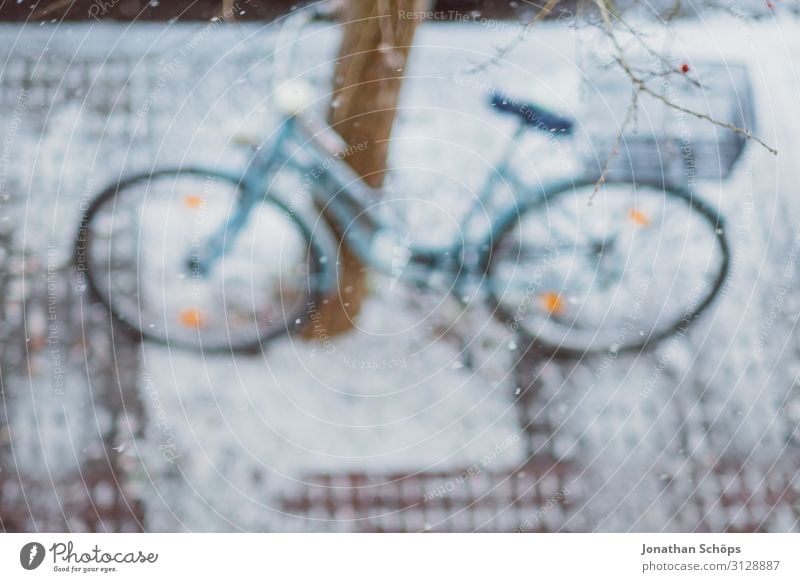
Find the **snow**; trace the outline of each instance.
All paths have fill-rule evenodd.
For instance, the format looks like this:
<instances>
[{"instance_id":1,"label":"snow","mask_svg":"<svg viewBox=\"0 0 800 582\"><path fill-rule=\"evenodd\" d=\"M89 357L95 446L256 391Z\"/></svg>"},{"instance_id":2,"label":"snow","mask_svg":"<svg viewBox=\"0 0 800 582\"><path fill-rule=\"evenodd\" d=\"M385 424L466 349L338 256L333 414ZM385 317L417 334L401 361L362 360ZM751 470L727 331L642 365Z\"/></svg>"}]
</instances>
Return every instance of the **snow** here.
<instances>
[{"instance_id":1,"label":"snow","mask_svg":"<svg viewBox=\"0 0 800 582\"><path fill-rule=\"evenodd\" d=\"M793 291L800 210L795 193L800 122L794 113L799 80L791 57L800 50L796 23L768 19L758 24L720 17L677 25L671 46L676 58L689 63L719 59L747 63L752 78L759 136L781 152L777 158L751 142L730 179L700 183L700 194L723 212L734 255L734 271L721 299L688 332L644 353L532 362L508 344L515 341L475 300L468 311L376 276L357 331L337 338L328 346L299 337L280 339L258 356L209 356L147 344L141 348L140 386L148 420L143 439L124 433L119 453L128 460L133 490L144 500L148 530L346 530L346 522L302 521L283 514L280 498L302 489L310 474L351 472L382 473L464 470L510 437L520 437L493 461L492 470L515 470L536 452L575 463L569 515L554 512L543 517L552 529L671 530L716 527L745 518L736 506L723 510L715 501L723 487L711 469L717 462L744 461L740 475L758 489L764 476L779 490L797 477L770 467L773 461L797 463L797 378L800 354L795 346L800 304ZM62 260L67 259L81 201L121 173L189 160L221 165L242 164L246 155L229 145L230 128L272 127L268 54L276 35L273 27L189 25L69 25L32 30L3 25L0 37L12 65L20 55L58 60L112 57L96 79L124 71L128 57L140 64L128 85L112 81L98 92L119 91L108 117L90 108L95 91L74 95L45 115L33 106L47 95L31 94L25 132L15 144L12 165L25 168L13 178L28 196L19 216L24 245L41 258L53 244ZM472 25L429 23L420 28L408 69L391 150L393 169L387 198L408 217L408 236L416 242L436 242L450 237L515 129L514 121L487 108L488 89L498 87L518 97L542 101L578 118L586 104L576 62L593 46L554 25L541 25L509 57L509 62L473 75L466 73L509 34ZM28 455L43 455L48 472L63 473L90 437L74 423L80 416L63 414L62 400L43 399L15 402L17 462L24 467L42 463ZM578 169L574 146L530 134L519 145L514 164L531 189ZM325 107L338 33L320 25L304 41L293 70L320 91L315 107ZM797 530L797 511L757 506L750 519L770 530ZM546 431L522 432L514 391L534 378L541 392L526 413ZM92 423L109 424L82 388L62 398L70 409L89 406ZM32 393L50 389L45 378L17 386ZM462 339L474 355L477 367L463 366ZM455 322L454 339L438 339L440 328ZM254 65L245 78L239 75L245 62ZM174 61L184 47L189 57Z\"/></svg>"}]
</instances>

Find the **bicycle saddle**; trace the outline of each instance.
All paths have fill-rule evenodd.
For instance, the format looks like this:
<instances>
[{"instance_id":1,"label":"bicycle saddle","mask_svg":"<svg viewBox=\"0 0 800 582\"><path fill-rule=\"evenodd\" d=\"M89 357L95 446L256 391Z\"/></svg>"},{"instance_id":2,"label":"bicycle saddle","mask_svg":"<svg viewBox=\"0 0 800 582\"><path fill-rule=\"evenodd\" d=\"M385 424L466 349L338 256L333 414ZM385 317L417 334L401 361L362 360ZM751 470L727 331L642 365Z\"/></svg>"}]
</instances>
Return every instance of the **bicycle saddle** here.
<instances>
[{"instance_id":1,"label":"bicycle saddle","mask_svg":"<svg viewBox=\"0 0 800 582\"><path fill-rule=\"evenodd\" d=\"M572 119L558 115L534 103L519 101L502 92L494 92L491 96L490 104L499 111L516 115L526 124L546 132L556 132L568 135L572 133L574 124Z\"/></svg>"}]
</instances>

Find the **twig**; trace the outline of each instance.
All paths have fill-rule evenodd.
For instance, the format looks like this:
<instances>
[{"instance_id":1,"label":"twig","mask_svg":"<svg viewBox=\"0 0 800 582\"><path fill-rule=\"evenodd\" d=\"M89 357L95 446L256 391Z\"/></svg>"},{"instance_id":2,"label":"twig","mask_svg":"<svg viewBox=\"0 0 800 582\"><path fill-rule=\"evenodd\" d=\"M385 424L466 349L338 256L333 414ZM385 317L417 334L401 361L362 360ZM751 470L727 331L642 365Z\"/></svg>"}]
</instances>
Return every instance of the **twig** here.
<instances>
[{"instance_id":1,"label":"twig","mask_svg":"<svg viewBox=\"0 0 800 582\"><path fill-rule=\"evenodd\" d=\"M770 146L751 132L732 123L719 121L706 114L687 108L671 101L665 96L654 91L642 83L639 86L642 91L652 96L674 110L687 114L706 121L714 125L727 129L743 136L747 139L755 141L768 151L774 155L778 155L778 150Z\"/></svg>"},{"instance_id":2,"label":"twig","mask_svg":"<svg viewBox=\"0 0 800 582\"><path fill-rule=\"evenodd\" d=\"M600 176L595 185L593 190L588 199L588 205L591 206L596 195L606 180L610 167L612 161L618 156L621 143L626 129L629 124L635 117L638 107L638 102L641 91L638 87L632 91L632 98L625 118L622 123L618 132L611 152L606 160Z\"/></svg>"},{"instance_id":3,"label":"twig","mask_svg":"<svg viewBox=\"0 0 800 582\"><path fill-rule=\"evenodd\" d=\"M636 30L633 26L629 25L621 16L615 15L616 20L624 27L645 51L648 54L660 63L666 70L660 73L654 73L654 76L662 76L666 73L674 74L678 75L689 83L698 88L702 88L702 84L698 80L685 76L682 70L676 67L666 58L647 43L642 36L641 32ZM619 53L624 54L626 49L617 43L614 44Z\"/></svg>"},{"instance_id":4,"label":"twig","mask_svg":"<svg viewBox=\"0 0 800 582\"><path fill-rule=\"evenodd\" d=\"M547 2L537 14L526 24L521 28L513 39L505 44L498 48L494 55L490 58L463 72L463 74L474 74L483 71L499 62L523 41L532 27L538 22L549 16L553 9L561 0L547 0Z\"/></svg>"}]
</instances>

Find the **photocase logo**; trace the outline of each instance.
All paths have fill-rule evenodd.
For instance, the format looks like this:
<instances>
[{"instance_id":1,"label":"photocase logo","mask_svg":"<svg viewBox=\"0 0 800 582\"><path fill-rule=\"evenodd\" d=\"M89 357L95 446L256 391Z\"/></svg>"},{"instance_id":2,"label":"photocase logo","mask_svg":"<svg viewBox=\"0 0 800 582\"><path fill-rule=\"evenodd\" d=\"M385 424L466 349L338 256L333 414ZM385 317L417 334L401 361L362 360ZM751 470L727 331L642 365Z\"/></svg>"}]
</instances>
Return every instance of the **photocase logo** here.
<instances>
[{"instance_id":1,"label":"photocase logo","mask_svg":"<svg viewBox=\"0 0 800 582\"><path fill-rule=\"evenodd\" d=\"M20 562L23 568L27 570L33 570L40 566L45 557L45 549L43 545L37 542L30 542L23 546L20 552Z\"/></svg>"}]
</instances>

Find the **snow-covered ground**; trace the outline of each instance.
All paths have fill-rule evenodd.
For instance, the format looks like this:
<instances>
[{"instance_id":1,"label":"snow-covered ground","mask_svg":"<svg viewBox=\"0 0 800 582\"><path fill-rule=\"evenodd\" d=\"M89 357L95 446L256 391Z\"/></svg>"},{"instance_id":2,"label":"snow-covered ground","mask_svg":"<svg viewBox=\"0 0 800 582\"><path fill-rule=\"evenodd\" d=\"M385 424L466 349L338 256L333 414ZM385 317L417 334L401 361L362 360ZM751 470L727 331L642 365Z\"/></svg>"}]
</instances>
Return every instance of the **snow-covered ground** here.
<instances>
[{"instance_id":1,"label":"snow-covered ground","mask_svg":"<svg viewBox=\"0 0 800 582\"><path fill-rule=\"evenodd\" d=\"M515 470L535 452L574 462L572 510L557 529L672 530L721 527L747 519L769 530L797 529L798 510L785 504L775 512L756 499L727 513L714 503L722 491L711 468L722 462L742 464L750 490L787 488L797 475L775 470L773 460L800 467L795 433L800 417L796 380L800 365L795 328L800 306L794 287L800 205L793 186L800 180L800 119L795 114L800 87L793 57L800 48L799 26L786 20L755 23L720 17L679 25L675 39L656 42L681 62L723 61L747 63L753 84L759 137L779 150L778 158L751 143L730 179L702 183L699 192L725 215L735 270L717 304L687 333L642 354L563 361L523 359L524 349L478 305L464 313L416 292L399 289L377 275L356 331L335 339L330 347L299 337L280 339L258 356L208 357L148 344L141 348L140 396L149 421L143 439L124 429L116 436L134 492L145 501L145 527L154 530L348 529L347 523L302 522L282 513L281 496L294 494L309 475L330 472L462 471L498 449L492 471ZM275 120L267 99L271 70L266 58L276 38L274 27L99 25L1 29L0 44L8 48L4 92L16 83L8 73L26 55L66 84L72 67L52 63L90 58L132 58L138 73L122 92L118 81L131 61L98 77L109 85L75 92L48 110L37 110L35 89L19 113L26 122L13 146L14 184L26 198L13 212L29 255L67 260L81 203L88 194L121 173L187 159L232 165L244 159L227 142L236 127L263 127L266 134ZM409 236L420 243L451 234L516 126L486 106L490 87L546 103L576 116L598 104L591 88L581 82L578 68L599 46L557 24L541 25L498 66L468 73L515 33L514 28L489 29L478 25L425 23L416 36L393 141L389 199L418 199L395 204L408 218ZM78 425L64 435L61 400L16 400L10 413L30 418L13 433L20 451L40 448L51 473L71 465L65 442L79 452L91 438ZM311 28L300 47L294 71L312 80L324 108L339 36L334 27ZM579 168L568 143L558 148L533 135L521 143L514 166L534 185ZM522 418L550 431L523 431L517 394L532 381L542 390ZM466 367L459 342L437 338L439 328L454 321L478 364ZM86 397L83 389L70 401L66 404L82 408ZM22 384L38 391L49 379ZM121 96L104 112L108 94Z\"/></svg>"}]
</instances>

